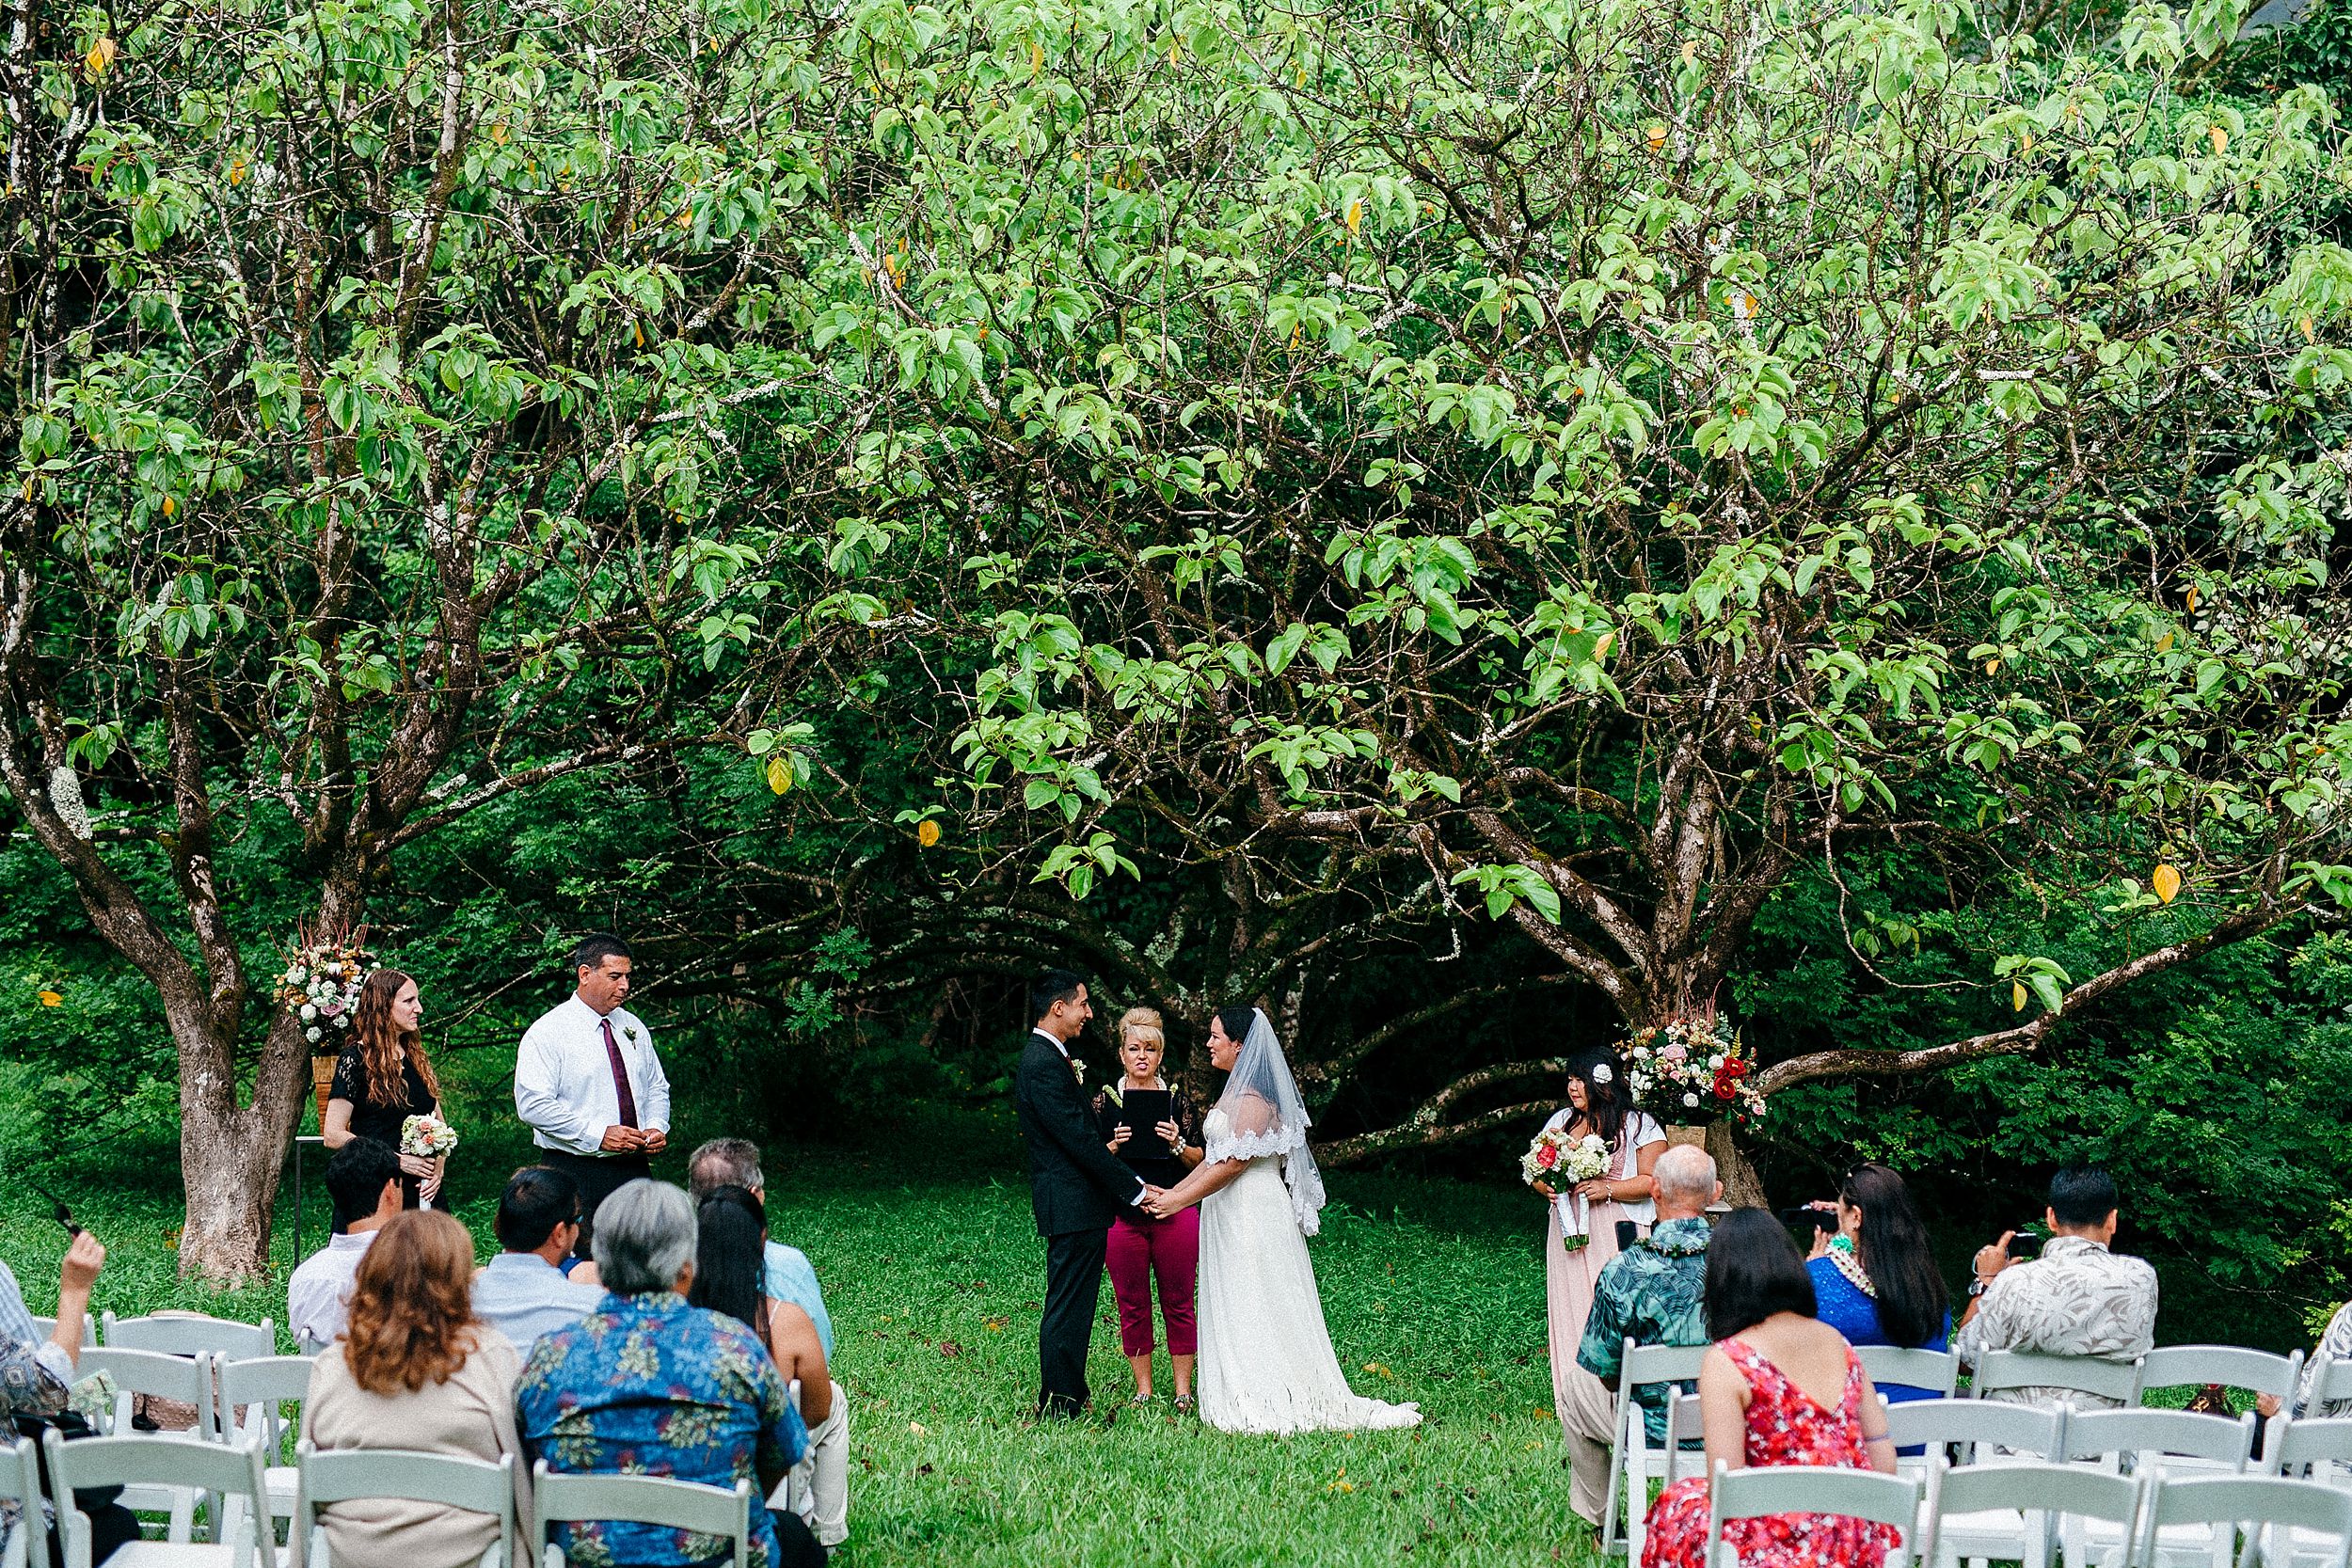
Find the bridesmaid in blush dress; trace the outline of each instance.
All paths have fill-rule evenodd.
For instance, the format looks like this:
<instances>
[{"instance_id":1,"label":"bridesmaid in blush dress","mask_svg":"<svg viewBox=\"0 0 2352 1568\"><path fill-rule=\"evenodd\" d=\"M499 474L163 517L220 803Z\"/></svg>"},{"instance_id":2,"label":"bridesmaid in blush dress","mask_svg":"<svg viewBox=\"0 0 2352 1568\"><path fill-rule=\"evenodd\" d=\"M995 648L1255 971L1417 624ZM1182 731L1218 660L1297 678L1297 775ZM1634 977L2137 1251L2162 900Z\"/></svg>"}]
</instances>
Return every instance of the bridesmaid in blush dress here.
<instances>
[{"instance_id":1,"label":"bridesmaid in blush dress","mask_svg":"<svg viewBox=\"0 0 2352 1568\"><path fill-rule=\"evenodd\" d=\"M1814 1465L1896 1471L1896 1455L1877 1391L1843 1337L1816 1319L1812 1278L1774 1214L1747 1209L1726 1215L1716 1227L1708 1249L1705 1301L1709 1337L1716 1341L1703 1362L1699 1386L1708 1473L1672 1482L1651 1507L1641 1568L1701 1568L1709 1516L1708 1478L1715 1466ZM1725 1522L1724 1538L1741 1568L1881 1568L1897 1534L1892 1528L1839 1514L1787 1513Z\"/></svg>"},{"instance_id":2,"label":"bridesmaid in blush dress","mask_svg":"<svg viewBox=\"0 0 2352 1568\"><path fill-rule=\"evenodd\" d=\"M1631 1220L1644 1234L1655 1218L1650 1172L1668 1143L1657 1120L1632 1106L1622 1064L1608 1049L1589 1049L1571 1058L1566 1082L1567 1104L1545 1123L1544 1131L1565 1130L1579 1137L1595 1132L1613 1148L1610 1174L1565 1193L1540 1182L1534 1189L1544 1197L1549 1350L1557 1411L1569 1410L1577 1380L1592 1378L1576 1363L1600 1270L1618 1253L1617 1221ZM1572 1249L1566 1244L1562 1225L1576 1221L1575 1195L1584 1196L1586 1243Z\"/></svg>"}]
</instances>

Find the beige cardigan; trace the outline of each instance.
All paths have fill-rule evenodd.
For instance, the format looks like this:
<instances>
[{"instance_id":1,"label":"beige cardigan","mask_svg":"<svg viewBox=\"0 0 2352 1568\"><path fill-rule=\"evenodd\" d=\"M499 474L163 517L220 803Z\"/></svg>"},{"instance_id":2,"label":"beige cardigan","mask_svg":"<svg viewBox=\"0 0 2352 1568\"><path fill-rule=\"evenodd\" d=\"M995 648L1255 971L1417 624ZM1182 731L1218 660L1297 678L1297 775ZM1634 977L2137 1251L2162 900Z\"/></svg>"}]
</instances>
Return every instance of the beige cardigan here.
<instances>
[{"instance_id":1,"label":"beige cardigan","mask_svg":"<svg viewBox=\"0 0 2352 1568\"><path fill-rule=\"evenodd\" d=\"M448 1382L385 1396L363 1390L352 1377L341 1341L318 1354L302 1414L306 1436L320 1449L403 1449L496 1461L513 1453L522 1555L528 1556L531 1528L530 1471L515 1428L514 1391L520 1367L514 1348L497 1332L480 1327L478 1347ZM368 1499L328 1505L321 1513L335 1568L469 1568L499 1536L493 1516L406 1501Z\"/></svg>"}]
</instances>

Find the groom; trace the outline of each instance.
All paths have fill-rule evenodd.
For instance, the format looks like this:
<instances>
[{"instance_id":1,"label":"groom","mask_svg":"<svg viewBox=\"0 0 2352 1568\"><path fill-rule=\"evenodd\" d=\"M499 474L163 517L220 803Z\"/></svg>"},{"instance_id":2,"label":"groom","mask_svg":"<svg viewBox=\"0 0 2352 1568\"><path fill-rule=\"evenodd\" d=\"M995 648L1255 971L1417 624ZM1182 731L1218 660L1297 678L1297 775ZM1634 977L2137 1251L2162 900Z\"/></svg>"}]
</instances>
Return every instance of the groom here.
<instances>
[{"instance_id":1,"label":"groom","mask_svg":"<svg viewBox=\"0 0 2352 1568\"><path fill-rule=\"evenodd\" d=\"M1017 1118L1029 1153L1034 1219L1047 1244L1047 1286L1040 1332L1041 1413L1051 1418L1077 1416L1089 1396L1085 1371L1104 1264L1107 1232L1117 1206L1140 1205L1153 1191L1107 1148L1093 1117L1070 1045L1092 1015L1086 984L1077 974L1057 968L1041 974L1029 990L1033 1030L1025 1044L1016 1077Z\"/></svg>"}]
</instances>

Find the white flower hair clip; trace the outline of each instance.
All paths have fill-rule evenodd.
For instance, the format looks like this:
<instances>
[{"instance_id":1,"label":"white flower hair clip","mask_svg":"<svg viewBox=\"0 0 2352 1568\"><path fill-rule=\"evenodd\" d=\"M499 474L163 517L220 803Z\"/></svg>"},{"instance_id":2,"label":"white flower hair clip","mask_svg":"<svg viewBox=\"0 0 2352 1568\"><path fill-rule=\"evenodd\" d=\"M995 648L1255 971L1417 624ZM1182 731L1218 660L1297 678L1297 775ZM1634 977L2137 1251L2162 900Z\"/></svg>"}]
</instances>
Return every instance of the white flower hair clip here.
<instances>
[{"instance_id":1,"label":"white flower hair clip","mask_svg":"<svg viewBox=\"0 0 2352 1568\"><path fill-rule=\"evenodd\" d=\"M1614 1077L1613 1068L1605 1062L1594 1064L1588 1074L1592 1082L1597 1085L1607 1085L1613 1082Z\"/></svg>"}]
</instances>

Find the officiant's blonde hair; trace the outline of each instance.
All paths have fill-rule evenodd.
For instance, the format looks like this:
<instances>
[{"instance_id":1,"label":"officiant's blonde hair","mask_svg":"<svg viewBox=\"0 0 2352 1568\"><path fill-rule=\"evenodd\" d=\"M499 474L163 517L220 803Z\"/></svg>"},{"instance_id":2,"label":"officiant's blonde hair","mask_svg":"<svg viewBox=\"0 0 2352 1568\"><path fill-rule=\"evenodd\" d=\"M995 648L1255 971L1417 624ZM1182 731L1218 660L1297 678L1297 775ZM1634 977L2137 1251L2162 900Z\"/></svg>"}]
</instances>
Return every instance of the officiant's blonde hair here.
<instances>
[{"instance_id":1,"label":"officiant's blonde hair","mask_svg":"<svg viewBox=\"0 0 2352 1568\"><path fill-rule=\"evenodd\" d=\"M1156 1009L1139 1006L1127 1009L1119 1020L1119 1044L1123 1047L1131 1032L1145 1035L1151 1043L1165 1051L1166 1045L1162 1016Z\"/></svg>"}]
</instances>

